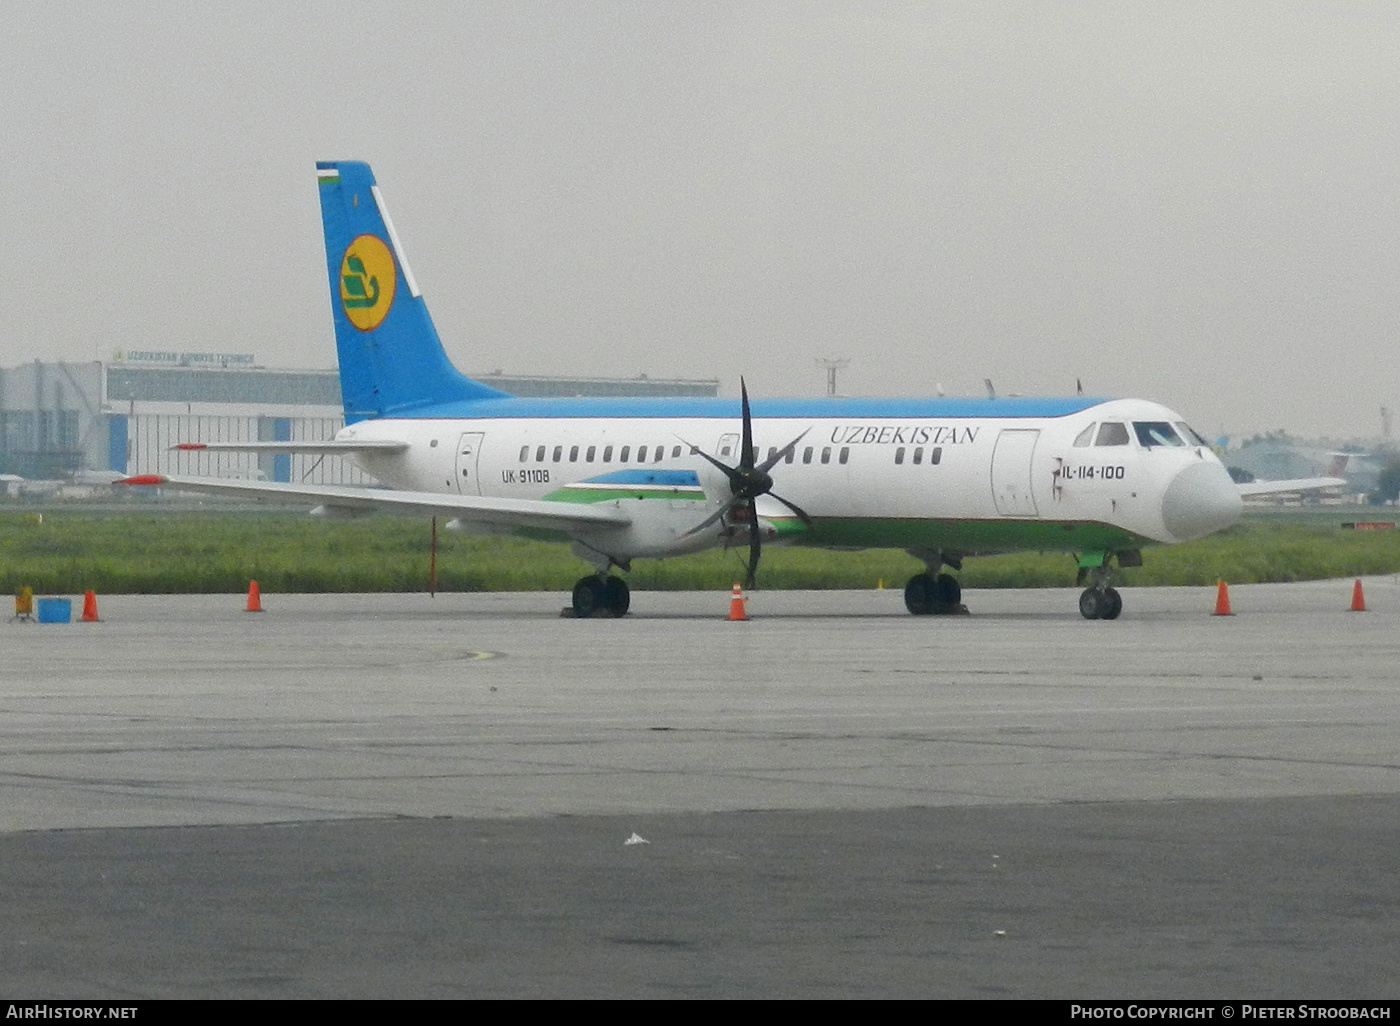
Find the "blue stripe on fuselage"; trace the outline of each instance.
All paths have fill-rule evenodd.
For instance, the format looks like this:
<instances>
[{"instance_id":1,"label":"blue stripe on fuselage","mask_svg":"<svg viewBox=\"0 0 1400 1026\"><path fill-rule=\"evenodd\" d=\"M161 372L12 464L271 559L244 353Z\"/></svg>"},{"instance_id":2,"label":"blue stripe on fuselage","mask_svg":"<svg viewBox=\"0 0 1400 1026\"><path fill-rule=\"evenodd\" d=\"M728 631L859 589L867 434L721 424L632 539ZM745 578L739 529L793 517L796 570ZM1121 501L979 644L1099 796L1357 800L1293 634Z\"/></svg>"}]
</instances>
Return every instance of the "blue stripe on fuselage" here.
<instances>
[{"instance_id":1,"label":"blue stripe on fuselage","mask_svg":"<svg viewBox=\"0 0 1400 1026\"><path fill-rule=\"evenodd\" d=\"M937 398L913 399L855 398L836 399L774 398L751 400L751 411L756 419L943 419L976 418L1055 418L1079 413L1110 399L1074 396L1043 398ZM396 411L390 419L593 418L634 418L673 419L690 418L739 419L741 402L737 399L705 398L615 398L494 398L433 404Z\"/></svg>"},{"instance_id":2,"label":"blue stripe on fuselage","mask_svg":"<svg viewBox=\"0 0 1400 1026\"><path fill-rule=\"evenodd\" d=\"M698 486L700 482L697 474L690 470L659 470L637 468L617 471L587 479L579 484L609 484L677 486Z\"/></svg>"}]
</instances>

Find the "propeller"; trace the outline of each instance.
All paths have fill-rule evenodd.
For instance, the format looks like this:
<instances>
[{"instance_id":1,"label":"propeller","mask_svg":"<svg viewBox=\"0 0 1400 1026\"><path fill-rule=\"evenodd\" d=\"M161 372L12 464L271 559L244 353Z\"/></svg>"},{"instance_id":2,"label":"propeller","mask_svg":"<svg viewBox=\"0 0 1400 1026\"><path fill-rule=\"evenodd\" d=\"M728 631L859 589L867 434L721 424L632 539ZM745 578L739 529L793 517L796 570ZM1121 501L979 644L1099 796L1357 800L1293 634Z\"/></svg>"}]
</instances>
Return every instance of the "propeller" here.
<instances>
[{"instance_id":1,"label":"propeller","mask_svg":"<svg viewBox=\"0 0 1400 1026\"><path fill-rule=\"evenodd\" d=\"M753 588L761 553L761 531L756 510L756 498L767 494L791 510L808 526L813 525L810 516L798 506L772 491L774 482L769 472L779 461L786 458L808 432L808 428L762 463L756 463L752 439L751 413L745 382L741 376L742 439L738 467L729 466L695 446L687 444L693 453L700 455L726 475L733 497L731 501L688 532L687 536L694 535L718 521L727 513L738 508L746 509L749 528L749 560L747 566L746 587Z\"/></svg>"}]
</instances>

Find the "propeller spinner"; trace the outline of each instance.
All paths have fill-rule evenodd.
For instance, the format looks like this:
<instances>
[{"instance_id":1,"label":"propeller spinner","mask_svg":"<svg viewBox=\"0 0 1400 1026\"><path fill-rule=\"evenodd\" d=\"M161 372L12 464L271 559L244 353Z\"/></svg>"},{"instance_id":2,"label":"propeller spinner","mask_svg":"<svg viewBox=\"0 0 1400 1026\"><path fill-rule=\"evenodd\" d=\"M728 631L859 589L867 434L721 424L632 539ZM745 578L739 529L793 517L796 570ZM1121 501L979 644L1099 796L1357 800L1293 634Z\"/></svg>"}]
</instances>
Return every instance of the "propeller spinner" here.
<instances>
[{"instance_id":1,"label":"propeller spinner","mask_svg":"<svg viewBox=\"0 0 1400 1026\"><path fill-rule=\"evenodd\" d=\"M689 447L724 473L728 479L733 499L686 534L693 535L703 530L737 508L746 508L749 527L749 555L745 587L753 588L762 548L761 530L756 510L756 498L766 494L790 509L808 526L813 525L810 516L798 506L772 491L774 482L769 472L779 461L787 457L811 428L804 431L762 463L757 465L753 445L750 407L745 383L741 376L742 441L738 467L731 467L694 446Z\"/></svg>"}]
</instances>

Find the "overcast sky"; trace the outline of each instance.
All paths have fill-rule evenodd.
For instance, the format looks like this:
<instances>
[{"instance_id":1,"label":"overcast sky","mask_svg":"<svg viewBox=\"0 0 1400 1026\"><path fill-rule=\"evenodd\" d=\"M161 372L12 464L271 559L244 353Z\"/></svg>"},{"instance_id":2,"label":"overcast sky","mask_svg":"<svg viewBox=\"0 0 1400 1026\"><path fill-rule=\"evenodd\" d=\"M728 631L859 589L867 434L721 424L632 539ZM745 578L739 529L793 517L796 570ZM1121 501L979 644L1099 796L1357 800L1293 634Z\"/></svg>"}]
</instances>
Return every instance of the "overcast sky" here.
<instances>
[{"instance_id":1,"label":"overcast sky","mask_svg":"<svg viewBox=\"0 0 1400 1026\"><path fill-rule=\"evenodd\" d=\"M268 366L332 367L334 354L313 161L348 157L371 162L450 356L467 372L718 378L731 396L744 373L754 394L821 394L820 357L849 357L840 390L865 395L980 394L988 376L1002 393L1065 394L1140 395L1170 404L1205 432L1378 435L1380 405L1400 406L1400 5L1392 2L820 2L787 4L702 2L245 3L0 1L0 312L0 362L101 359L124 347L253 352Z\"/></svg>"}]
</instances>

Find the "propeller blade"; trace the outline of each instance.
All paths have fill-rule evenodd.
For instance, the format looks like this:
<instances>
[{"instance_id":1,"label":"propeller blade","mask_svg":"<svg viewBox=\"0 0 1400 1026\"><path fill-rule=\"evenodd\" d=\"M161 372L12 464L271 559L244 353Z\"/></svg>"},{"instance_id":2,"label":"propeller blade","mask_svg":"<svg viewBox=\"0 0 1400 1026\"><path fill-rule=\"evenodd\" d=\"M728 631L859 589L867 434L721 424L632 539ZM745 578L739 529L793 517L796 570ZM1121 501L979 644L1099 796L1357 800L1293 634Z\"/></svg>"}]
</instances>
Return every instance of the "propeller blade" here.
<instances>
[{"instance_id":1,"label":"propeller blade","mask_svg":"<svg viewBox=\"0 0 1400 1026\"><path fill-rule=\"evenodd\" d=\"M755 585L757 568L761 555L761 532L757 515L755 500L751 498L748 503L750 526L750 551L746 579L746 588L752 589Z\"/></svg>"},{"instance_id":2,"label":"propeller blade","mask_svg":"<svg viewBox=\"0 0 1400 1026\"><path fill-rule=\"evenodd\" d=\"M731 508L730 505L726 504L695 527L684 533L681 537L685 538L693 536L721 519L724 515Z\"/></svg>"},{"instance_id":3,"label":"propeller blade","mask_svg":"<svg viewBox=\"0 0 1400 1026\"><path fill-rule=\"evenodd\" d=\"M700 456L725 473L728 480L731 486L731 490L737 491L742 485L743 480L741 474L736 470L724 464L716 458L711 456L707 453L700 451Z\"/></svg>"},{"instance_id":4,"label":"propeller blade","mask_svg":"<svg viewBox=\"0 0 1400 1026\"><path fill-rule=\"evenodd\" d=\"M770 491L768 495L796 513L806 526L810 527L814 526L812 519L806 512L795 504L776 494Z\"/></svg>"},{"instance_id":5,"label":"propeller blade","mask_svg":"<svg viewBox=\"0 0 1400 1026\"><path fill-rule=\"evenodd\" d=\"M750 407L746 385L741 375L742 447L740 457L739 468L752 468L755 462L752 444L752 429Z\"/></svg>"},{"instance_id":6,"label":"propeller blade","mask_svg":"<svg viewBox=\"0 0 1400 1026\"><path fill-rule=\"evenodd\" d=\"M787 458L788 453L794 451L797 445L812 429L808 428L801 433L782 449L777 451L768 459L755 469L768 473L778 462Z\"/></svg>"},{"instance_id":7,"label":"propeller blade","mask_svg":"<svg viewBox=\"0 0 1400 1026\"><path fill-rule=\"evenodd\" d=\"M679 440L689 447L692 455L699 455L725 474L731 486L731 491L737 493L743 485L743 479L741 473L734 468L730 467L701 449L688 443L683 439Z\"/></svg>"}]
</instances>

